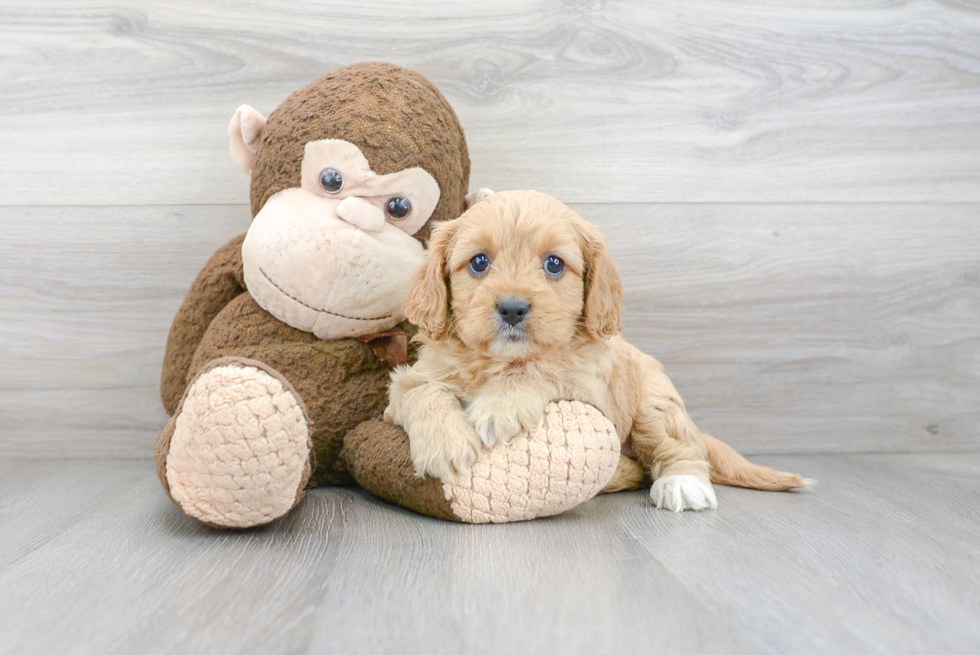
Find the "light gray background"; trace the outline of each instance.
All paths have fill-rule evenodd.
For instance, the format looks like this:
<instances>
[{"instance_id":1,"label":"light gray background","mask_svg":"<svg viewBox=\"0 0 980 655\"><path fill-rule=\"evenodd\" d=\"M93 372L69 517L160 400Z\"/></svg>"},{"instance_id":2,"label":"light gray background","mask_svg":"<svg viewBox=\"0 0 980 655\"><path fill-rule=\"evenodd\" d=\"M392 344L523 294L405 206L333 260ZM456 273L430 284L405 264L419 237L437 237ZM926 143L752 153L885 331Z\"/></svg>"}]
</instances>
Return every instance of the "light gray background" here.
<instances>
[{"instance_id":1,"label":"light gray background","mask_svg":"<svg viewBox=\"0 0 980 655\"><path fill-rule=\"evenodd\" d=\"M0 7L0 459L0 651L134 652L207 645L211 652L385 651L524 652L601 652L610 644L666 652L965 652L980 650L977 599L980 402L980 3L961 1L722 2L602 2L89 2L4 0ZM168 325L195 274L215 249L249 225L248 183L228 157L226 123L241 102L268 113L294 90L339 65L380 58L420 70L448 96L466 129L473 163L471 188L537 188L569 203L608 234L626 282L625 337L663 361L701 427L753 456L822 479L816 493L774 495L719 489L719 512L675 517L653 511L640 493L600 499L559 519L497 529L446 525L379 504L356 491L318 490L288 520L262 531L221 535L191 524L166 502L147 461L165 419L157 392Z\"/></svg>"}]
</instances>

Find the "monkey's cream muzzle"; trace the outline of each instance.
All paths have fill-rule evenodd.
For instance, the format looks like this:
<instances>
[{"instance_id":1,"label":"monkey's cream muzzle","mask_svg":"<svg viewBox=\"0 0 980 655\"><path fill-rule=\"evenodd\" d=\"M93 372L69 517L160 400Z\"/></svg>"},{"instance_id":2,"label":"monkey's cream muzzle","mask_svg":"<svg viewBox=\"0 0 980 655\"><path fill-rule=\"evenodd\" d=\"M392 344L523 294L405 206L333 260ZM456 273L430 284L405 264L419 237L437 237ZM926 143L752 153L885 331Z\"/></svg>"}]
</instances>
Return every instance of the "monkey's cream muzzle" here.
<instances>
[{"instance_id":1,"label":"monkey's cream muzzle","mask_svg":"<svg viewBox=\"0 0 980 655\"><path fill-rule=\"evenodd\" d=\"M364 336L387 330L404 320L402 304L407 295L412 274L423 261L425 252L421 243L401 229L382 220L382 225L368 224L372 229L357 227L357 219L345 222L337 212L342 201L315 195L302 188L290 188L273 195L253 220L242 246L245 282L248 290L261 307L283 322L324 339Z\"/></svg>"}]
</instances>

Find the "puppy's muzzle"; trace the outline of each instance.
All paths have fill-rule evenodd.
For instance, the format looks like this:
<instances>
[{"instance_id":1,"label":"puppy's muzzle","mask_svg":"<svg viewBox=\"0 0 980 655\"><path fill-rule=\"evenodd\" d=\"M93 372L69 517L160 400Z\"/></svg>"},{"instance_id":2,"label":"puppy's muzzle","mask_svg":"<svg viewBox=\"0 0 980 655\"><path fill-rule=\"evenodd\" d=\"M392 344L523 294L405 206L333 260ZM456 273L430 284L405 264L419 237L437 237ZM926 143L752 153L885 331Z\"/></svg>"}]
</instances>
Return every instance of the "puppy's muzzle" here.
<instances>
[{"instance_id":1,"label":"puppy's muzzle","mask_svg":"<svg viewBox=\"0 0 980 655\"><path fill-rule=\"evenodd\" d=\"M517 327L524 321L530 310L530 303L525 300L516 298L506 298L499 301L496 308L501 320L512 327Z\"/></svg>"}]
</instances>

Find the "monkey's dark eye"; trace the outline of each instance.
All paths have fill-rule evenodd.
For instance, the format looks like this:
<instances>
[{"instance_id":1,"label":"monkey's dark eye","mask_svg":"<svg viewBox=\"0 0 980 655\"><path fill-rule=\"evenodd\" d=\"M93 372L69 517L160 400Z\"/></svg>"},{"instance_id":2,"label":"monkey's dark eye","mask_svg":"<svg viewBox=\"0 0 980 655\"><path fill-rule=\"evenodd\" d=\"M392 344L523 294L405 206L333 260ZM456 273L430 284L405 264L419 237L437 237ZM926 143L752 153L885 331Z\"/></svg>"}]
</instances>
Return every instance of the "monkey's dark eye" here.
<instances>
[{"instance_id":1,"label":"monkey's dark eye","mask_svg":"<svg viewBox=\"0 0 980 655\"><path fill-rule=\"evenodd\" d=\"M553 277L558 277L565 271L565 263L559 257L552 255L545 260L544 267L547 274Z\"/></svg>"},{"instance_id":2,"label":"monkey's dark eye","mask_svg":"<svg viewBox=\"0 0 980 655\"><path fill-rule=\"evenodd\" d=\"M485 254L478 254L471 259L469 263L469 270L473 275L478 276L486 272L490 265L490 258Z\"/></svg>"},{"instance_id":3,"label":"monkey's dark eye","mask_svg":"<svg viewBox=\"0 0 980 655\"><path fill-rule=\"evenodd\" d=\"M337 193L343 188L344 184L343 178L337 170L330 168L326 168L321 171L320 178L320 185L329 193Z\"/></svg>"},{"instance_id":4,"label":"monkey's dark eye","mask_svg":"<svg viewBox=\"0 0 980 655\"><path fill-rule=\"evenodd\" d=\"M401 197L395 197L388 200L386 207L387 214L392 218L398 220L405 218L411 211L412 207L411 203L407 198Z\"/></svg>"}]
</instances>

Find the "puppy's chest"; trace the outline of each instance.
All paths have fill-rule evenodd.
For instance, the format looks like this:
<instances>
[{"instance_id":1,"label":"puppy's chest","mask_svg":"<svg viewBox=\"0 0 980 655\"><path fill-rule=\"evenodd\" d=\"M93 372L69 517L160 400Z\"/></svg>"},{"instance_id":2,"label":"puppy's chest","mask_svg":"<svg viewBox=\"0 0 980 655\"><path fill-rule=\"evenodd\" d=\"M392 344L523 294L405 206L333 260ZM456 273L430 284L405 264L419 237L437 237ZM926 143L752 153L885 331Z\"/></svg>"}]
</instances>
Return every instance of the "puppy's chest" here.
<instances>
[{"instance_id":1,"label":"puppy's chest","mask_svg":"<svg viewBox=\"0 0 980 655\"><path fill-rule=\"evenodd\" d=\"M516 371L476 377L471 379L458 379L457 394L464 406L468 406L482 395L498 393L505 389L519 393L524 392L528 397L545 398L552 400L577 400L588 403L608 414L613 408L609 378L611 367L598 366L598 369L562 367L557 370Z\"/></svg>"},{"instance_id":2,"label":"puppy's chest","mask_svg":"<svg viewBox=\"0 0 980 655\"><path fill-rule=\"evenodd\" d=\"M577 371L564 380L561 386L562 397L571 400L578 400L593 405L605 414L609 414L611 407L611 395L609 381L606 376L597 375L593 372Z\"/></svg>"}]
</instances>

